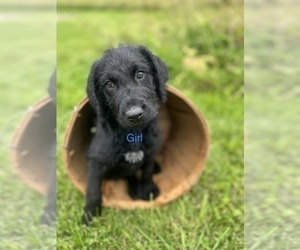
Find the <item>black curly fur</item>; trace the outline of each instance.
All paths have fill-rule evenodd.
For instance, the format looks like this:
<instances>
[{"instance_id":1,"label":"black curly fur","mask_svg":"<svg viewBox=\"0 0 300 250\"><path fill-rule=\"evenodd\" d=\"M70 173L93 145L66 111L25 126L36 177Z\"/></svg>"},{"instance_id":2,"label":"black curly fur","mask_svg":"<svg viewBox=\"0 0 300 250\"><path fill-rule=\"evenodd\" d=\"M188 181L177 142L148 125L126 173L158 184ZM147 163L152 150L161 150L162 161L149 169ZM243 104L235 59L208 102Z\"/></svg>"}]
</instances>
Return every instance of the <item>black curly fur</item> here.
<instances>
[{"instance_id":1,"label":"black curly fur","mask_svg":"<svg viewBox=\"0 0 300 250\"><path fill-rule=\"evenodd\" d=\"M157 115L160 104L166 101L166 83L168 79L168 71L166 65L146 48L141 46L121 46L117 48L107 50L101 59L94 62L88 79L87 92L90 103L97 115L96 133L87 153L88 163L86 202L82 222L88 225L94 216L100 215L101 211L102 194L100 188L103 178L125 178L128 182L128 192L133 199L149 200L151 197L156 198L159 194L159 190L152 180L152 176L157 169L157 165L154 161L154 157L159 147L160 141L157 120ZM140 152L144 156L142 160L135 163L128 162L123 155L129 152ZM142 115L139 119L133 120L128 119L128 111L134 107L138 107L142 111ZM143 134L143 141L130 143L126 139L128 133ZM141 178L136 177L137 170L141 170Z\"/></svg>"}]
</instances>

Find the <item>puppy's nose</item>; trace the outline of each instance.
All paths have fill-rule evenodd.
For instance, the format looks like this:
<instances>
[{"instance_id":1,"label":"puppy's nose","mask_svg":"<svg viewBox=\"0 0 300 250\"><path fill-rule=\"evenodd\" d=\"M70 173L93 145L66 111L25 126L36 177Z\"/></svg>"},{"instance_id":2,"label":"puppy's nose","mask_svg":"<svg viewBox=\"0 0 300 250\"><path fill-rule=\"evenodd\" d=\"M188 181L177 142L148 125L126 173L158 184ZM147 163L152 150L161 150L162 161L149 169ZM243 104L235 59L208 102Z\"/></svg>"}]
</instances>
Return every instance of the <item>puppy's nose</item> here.
<instances>
[{"instance_id":1,"label":"puppy's nose","mask_svg":"<svg viewBox=\"0 0 300 250\"><path fill-rule=\"evenodd\" d=\"M143 109L139 107L135 107L137 106L133 107L126 113L127 118L131 121L138 121L143 115Z\"/></svg>"}]
</instances>

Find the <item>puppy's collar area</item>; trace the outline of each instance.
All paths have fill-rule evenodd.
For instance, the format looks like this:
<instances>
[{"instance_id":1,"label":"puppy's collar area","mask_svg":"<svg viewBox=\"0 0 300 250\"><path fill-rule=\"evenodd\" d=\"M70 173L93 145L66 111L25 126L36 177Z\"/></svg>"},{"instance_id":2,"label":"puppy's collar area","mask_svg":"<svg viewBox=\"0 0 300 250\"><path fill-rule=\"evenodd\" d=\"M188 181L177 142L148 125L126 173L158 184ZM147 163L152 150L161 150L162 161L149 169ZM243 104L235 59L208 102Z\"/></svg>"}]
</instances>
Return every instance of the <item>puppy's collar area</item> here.
<instances>
[{"instance_id":1,"label":"puppy's collar area","mask_svg":"<svg viewBox=\"0 0 300 250\"><path fill-rule=\"evenodd\" d=\"M141 150L134 152L128 152L124 154L125 160L126 161L133 164L136 163L138 163L142 161L144 157L144 152Z\"/></svg>"}]
</instances>

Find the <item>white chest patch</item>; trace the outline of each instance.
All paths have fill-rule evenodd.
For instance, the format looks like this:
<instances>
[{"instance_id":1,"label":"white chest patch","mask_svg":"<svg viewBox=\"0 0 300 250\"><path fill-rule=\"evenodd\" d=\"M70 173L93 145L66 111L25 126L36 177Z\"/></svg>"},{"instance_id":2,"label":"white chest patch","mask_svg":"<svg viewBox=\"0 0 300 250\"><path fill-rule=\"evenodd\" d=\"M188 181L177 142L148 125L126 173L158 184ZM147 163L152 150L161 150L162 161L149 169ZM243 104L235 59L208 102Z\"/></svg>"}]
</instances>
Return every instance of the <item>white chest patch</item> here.
<instances>
[{"instance_id":1,"label":"white chest patch","mask_svg":"<svg viewBox=\"0 0 300 250\"><path fill-rule=\"evenodd\" d=\"M144 157L144 152L141 150L134 152L128 152L124 154L125 160L130 163L137 163L142 161Z\"/></svg>"}]
</instances>

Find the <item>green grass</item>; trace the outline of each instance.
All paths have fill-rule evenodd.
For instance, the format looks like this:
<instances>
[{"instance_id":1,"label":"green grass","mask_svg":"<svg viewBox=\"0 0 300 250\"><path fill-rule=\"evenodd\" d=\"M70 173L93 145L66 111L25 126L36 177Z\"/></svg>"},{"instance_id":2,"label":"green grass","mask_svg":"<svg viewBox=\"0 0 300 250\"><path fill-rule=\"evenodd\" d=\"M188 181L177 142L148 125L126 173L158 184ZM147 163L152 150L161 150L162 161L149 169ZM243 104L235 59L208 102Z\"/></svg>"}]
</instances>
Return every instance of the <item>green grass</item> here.
<instances>
[{"instance_id":1,"label":"green grass","mask_svg":"<svg viewBox=\"0 0 300 250\"><path fill-rule=\"evenodd\" d=\"M247 94L245 100L245 129L246 133L245 158L245 237L245 244L248 249L300 249L299 218L300 207L298 190L300 186L299 171L299 149L300 145L299 134L299 67L300 63L298 10L295 9L292 1L276 1L269 5L263 4L253 6L248 8L245 14L245 20L247 24L245 31L246 36L245 51L245 86ZM259 22L260 28L256 29Z\"/></svg>"},{"instance_id":2,"label":"green grass","mask_svg":"<svg viewBox=\"0 0 300 250\"><path fill-rule=\"evenodd\" d=\"M178 88L193 102L204 115L209 123L212 139L210 154L204 173L195 186L186 194L175 201L160 208L132 211L104 208L102 217L98 218L93 227L85 228L79 224L84 202L84 198L69 181L60 158L58 166L58 188L57 192L58 206L57 241L58 249L243 249L243 97L243 23L242 6L236 5L217 7L203 5L201 8L145 10L141 9L131 10L120 8L102 11L98 10L63 9L59 10L58 33L58 121L59 146L61 145L66 125L74 106L85 96L86 81L92 62L102 54L105 49L116 46L120 43L129 44L141 44L146 46L166 62L170 70L169 84Z\"/></svg>"},{"instance_id":3,"label":"green grass","mask_svg":"<svg viewBox=\"0 0 300 250\"><path fill-rule=\"evenodd\" d=\"M56 242L56 235L55 228L48 228L39 226L39 217L42 211L44 204L44 197L28 187L13 170L12 164L9 158L10 148L10 144L13 133L28 109L28 107L47 95L46 91L48 80L53 69L55 54L55 38L49 25L47 30L42 26L51 23L50 19L54 17L53 12L46 12L38 13L37 11L17 12L12 10L1 14L0 34L1 38L0 45L1 49L0 56L2 60L0 72L0 111L1 115L0 122L0 207L1 214L0 221L0 249L7 249L11 250L20 249L52 249ZM35 22L39 19L39 23Z\"/></svg>"}]
</instances>

